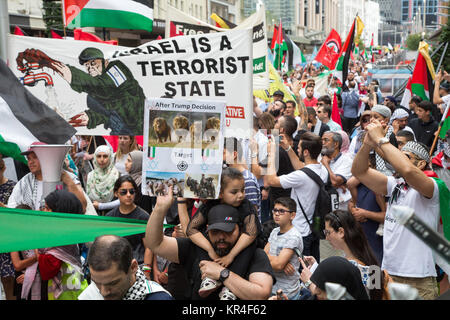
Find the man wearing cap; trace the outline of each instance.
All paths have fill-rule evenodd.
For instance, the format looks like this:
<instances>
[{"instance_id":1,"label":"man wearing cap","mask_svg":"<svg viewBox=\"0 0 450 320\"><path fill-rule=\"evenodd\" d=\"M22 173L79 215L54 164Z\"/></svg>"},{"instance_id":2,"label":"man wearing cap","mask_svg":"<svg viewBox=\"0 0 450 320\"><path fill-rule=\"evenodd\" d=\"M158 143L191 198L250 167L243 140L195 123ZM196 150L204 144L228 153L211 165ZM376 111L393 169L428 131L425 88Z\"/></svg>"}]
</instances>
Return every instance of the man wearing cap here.
<instances>
[{"instance_id":1,"label":"man wearing cap","mask_svg":"<svg viewBox=\"0 0 450 320\"><path fill-rule=\"evenodd\" d=\"M439 189L435 180L426 176L424 172L430 160L427 148L421 144L413 141L408 142L401 150L391 144L385 136L385 131L380 121L375 119L368 126L363 145L355 157L352 167L352 174L360 181L374 192L389 197L384 223L383 253L382 269L387 271L395 282L408 284L417 289L421 297L425 299L435 299L437 295L437 288L435 262L430 248L403 225L397 222L392 212L392 206L401 205L413 208L416 215L437 232L438 221L440 214ZM373 148L381 149L386 159L393 167L399 177L387 176L369 167L369 154Z\"/></svg>"},{"instance_id":2,"label":"man wearing cap","mask_svg":"<svg viewBox=\"0 0 450 320\"><path fill-rule=\"evenodd\" d=\"M27 151L20 153L26 156L30 172L20 179L14 188L8 202L7 207L14 208L18 205L28 205L34 210L40 210L41 206L41 200L43 192L43 180L40 162L32 147L35 146L45 144L40 142L34 142ZM79 181L75 175L62 169L61 176L61 181L63 182L64 188L76 195L83 205L83 212L85 211L87 203L84 193Z\"/></svg>"},{"instance_id":3,"label":"man wearing cap","mask_svg":"<svg viewBox=\"0 0 450 320\"><path fill-rule=\"evenodd\" d=\"M384 100L383 104L388 107L391 111L392 112L394 111L397 105L397 102L394 96L387 96Z\"/></svg>"},{"instance_id":4,"label":"man wearing cap","mask_svg":"<svg viewBox=\"0 0 450 320\"><path fill-rule=\"evenodd\" d=\"M283 100L284 98L284 93L280 90L276 90L272 95L273 101L272 103L270 102L261 103L259 106L262 112L270 111L269 108L270 105L275 103L277 101Z\"/></svg>"},{"instance_id":5,"label":"man wearing cap","mask_svg":"<svg viewBox=\"0 0 450 320\"><path fill-rule=\"evenodd\" d=\"M72 117L69 122L73 127L85 126L89 129L94 129L98 126L103 124L105 129L111 129L110 135L142 135L145 96L143 90L127 66L118 60L110 62L98 48L86 48L79 54L79 63L86 68L87 73L73 66L70 66L60 62L52 62L52 67L68 82L72 89L80 93L87 92L87 100L86 104L88 109Z\"/></svg>"},{"instance_id":6,"label":"man wearing cap","mask_svg":"<svg viewBox=\"0 0 450 320\"><path fill-rule=\"evenodd\" d=\"M383 105L375 105L371 110L371 114L370 123L376 121L380 123L384 131L385 137L390 143L396 147L398 147L398 144L396 140L393 127L389 123L391 115L391 112L389 108ZM384 156L383 152L380 148L376 148L376 169L386 175L392 175L393 171L390 165Z\"/></svg>"},{"instance_id":7,"label":"man wearing cap","mask_svg":"<svg viewBox=\"0 0 450 320\"><path fill-rule=\"evenodd\" d=\"M154 254L163 257L172 262L181 264L184 268L187 276L192 284L192 298L196 300L201 299L198 293L202 279L207 278L219 281L240 300L266 300L270 295L275 278L268 257L262 249L256 248L250 262L246 276L242 277L213 261L200 260L201 249L188 238L175 238L164 236L163 231L163 224L165 215L173 202L172 192L169 190L168 196L158 196L156 205L147 225L145 240L146 246L150 248ZM220 210L215 210L213 214L208 214L207 236L218 256L222 257L229 253L236 243L241 233L241 229L238 210L228 205L221 205ZM206 299L218 300L218 290L209 295Z\"/></svg>"},{"instance_id":8,"label":"man wearing cap","mask_svg":"<svg viewBox=\"0 0 450 320\"><path fill-rule=\"evenodd\" d=\"M414 134L413 130L408 126L408 122L409 114L406 110L400 107L396 109L395 109L390 118L390 123L392 126L394 130L394 134L398 134L398 131L405 130L409 131Z\"/></svg>"}]
</instances>

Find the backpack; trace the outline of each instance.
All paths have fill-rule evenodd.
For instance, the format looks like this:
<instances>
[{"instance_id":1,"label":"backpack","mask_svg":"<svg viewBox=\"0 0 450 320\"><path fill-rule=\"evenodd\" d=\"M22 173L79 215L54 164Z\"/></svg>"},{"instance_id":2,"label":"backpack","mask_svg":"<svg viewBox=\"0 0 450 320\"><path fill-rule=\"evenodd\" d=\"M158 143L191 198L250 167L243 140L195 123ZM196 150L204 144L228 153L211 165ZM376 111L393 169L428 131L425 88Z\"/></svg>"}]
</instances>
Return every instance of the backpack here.
<instances>
[{"instance_id":1,"label":"backpack","mask_svg":"<svg viewBox=\"0 0 450 320\"><path fill-rule=\"evenodd\" d=\"M308 168L304 167L305 168L299 169L302 171L316 183L319 187L319 192L316 201L313 217L313 222L309 221L303 208L298 198L298 202L305 218L310 227L311 231L318 237L321 239L325 238L323 231L325 228L325 216L331 212L336 211L339 207L339 196L337 190L332 185L329 176L327 183L324 183L320 177L315 172Z\"/></svg>"}]
</instances>

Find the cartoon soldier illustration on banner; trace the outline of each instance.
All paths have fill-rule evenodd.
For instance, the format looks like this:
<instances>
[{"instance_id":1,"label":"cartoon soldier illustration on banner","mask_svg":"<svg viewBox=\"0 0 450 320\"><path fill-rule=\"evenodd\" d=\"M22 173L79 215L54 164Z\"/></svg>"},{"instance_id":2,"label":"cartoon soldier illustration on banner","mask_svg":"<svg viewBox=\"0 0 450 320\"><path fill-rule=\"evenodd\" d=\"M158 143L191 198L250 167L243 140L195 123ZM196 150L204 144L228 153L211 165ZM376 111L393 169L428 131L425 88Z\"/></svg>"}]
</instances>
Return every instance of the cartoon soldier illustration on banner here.
<instances>
[{"instance_id":1,"label":"cartoon soldier illustration on banner","mask_svg":"<svg viewBox=\"0 0 450 320\"><path fill-rule=\"evenodd\" d=\"M79 63L86 68L87 73L75 67L50 58L42 50L28 49L21 53L21 58L27 61L36 61L56 71L70 86L74 91L87 93L87 105L88 109L72 117L69 122L72 126L77 127L85 126L89 129L93 129L102 124L105 129L111 129L110 135L142 135L145 98L143 90L126 65L120 61L110 61L104 58L103 52L97 48L87 47L78 55Z\"/></svg>"}]
</instances>

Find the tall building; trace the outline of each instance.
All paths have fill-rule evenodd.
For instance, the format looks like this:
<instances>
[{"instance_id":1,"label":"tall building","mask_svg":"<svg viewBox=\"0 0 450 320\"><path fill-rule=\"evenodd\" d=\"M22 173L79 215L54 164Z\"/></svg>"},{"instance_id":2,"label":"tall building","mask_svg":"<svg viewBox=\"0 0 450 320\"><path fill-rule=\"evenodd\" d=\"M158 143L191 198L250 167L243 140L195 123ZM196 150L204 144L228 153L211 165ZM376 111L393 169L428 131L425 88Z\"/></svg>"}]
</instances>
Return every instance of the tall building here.
<instances>
[{"instance_id":1,"label":"tall building","mask_svg":"<svg viewBox=\"0 0 450 320\"><path fill-rule=\"evenodd\" d=\"M295 34L295 13L296 1L290 0L265 0L266 14L268 24L279 24L280 18L283 28L289 34Z\"/></svg>"},{"instance_id":2,"label":"tall building","mask_svg":"<svg viewBox=\"0 0 450 320\"><path fill-rule=\"evenodd\" d=\"M439 2L441 2L437 0L401 0L401 12L402 14L401 19L402 23L408 25L412 25L413 20L417 24L422 28L423 24L424 10L425 12L425 29L436 29L438 25L437 26L438 14L437 16Z\"/></svg>"},{"instance_id":3,"label":"tall building","mask_svg":"<svg viewBox=\"0 0 450 320\"><path fill-rule=\"evenodd\" d=\"M387 45L390 43L391 45L398 44L402 43L405 39L405 26L401 23L402 16L402 12L401 8L403 0L373 0L379 3L380 13L380 20L379 33L378 40L380 45Z\"/></svg>"},{"instance_id":4,"label":"tall building","mask_svg":"<svg viewBox=\"0 0 450 320\"><path fill-rule=\"evenodd\" d=\"M373 33L374 37L374 45L378 45L378 30L380 22L380 7L378 2L365 0L340 0L338 6L338 16L339 16L337 28L343 42L351 27L356 15L360 17L364 24L364 29L361 37L364 41L365 45L370 45Z\"/></svg>"}]
</instances>

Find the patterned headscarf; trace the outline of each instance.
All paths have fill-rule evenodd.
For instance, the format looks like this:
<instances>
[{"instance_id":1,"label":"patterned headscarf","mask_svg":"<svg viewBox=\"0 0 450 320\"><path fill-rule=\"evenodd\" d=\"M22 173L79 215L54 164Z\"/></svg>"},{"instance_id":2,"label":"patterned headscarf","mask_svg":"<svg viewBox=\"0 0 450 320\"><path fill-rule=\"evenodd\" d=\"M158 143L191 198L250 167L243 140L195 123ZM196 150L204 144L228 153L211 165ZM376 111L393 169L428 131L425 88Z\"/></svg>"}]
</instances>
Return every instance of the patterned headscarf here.
<instances>
[{"instance_id":1,"label":"patterned headscarf","mask_svg":"<svg viewBox=\"0 0 450 320\"><path fill-rule=\"evenodd\" d=\"M116 169L112 160L113 154L112 150L109 146L101 145L95 150L93 162L94 166L94 170L89 173L87 181L87 186L86 190L89 197L92 201L98 201L103 203L111 201L114 195L113 188L116 181L120 175L119 171ZM107 166L102 169L98 164L96 158L99 153L104 153L108 154L109 158L109 162Z\"/></svg>"}]
</instances>

